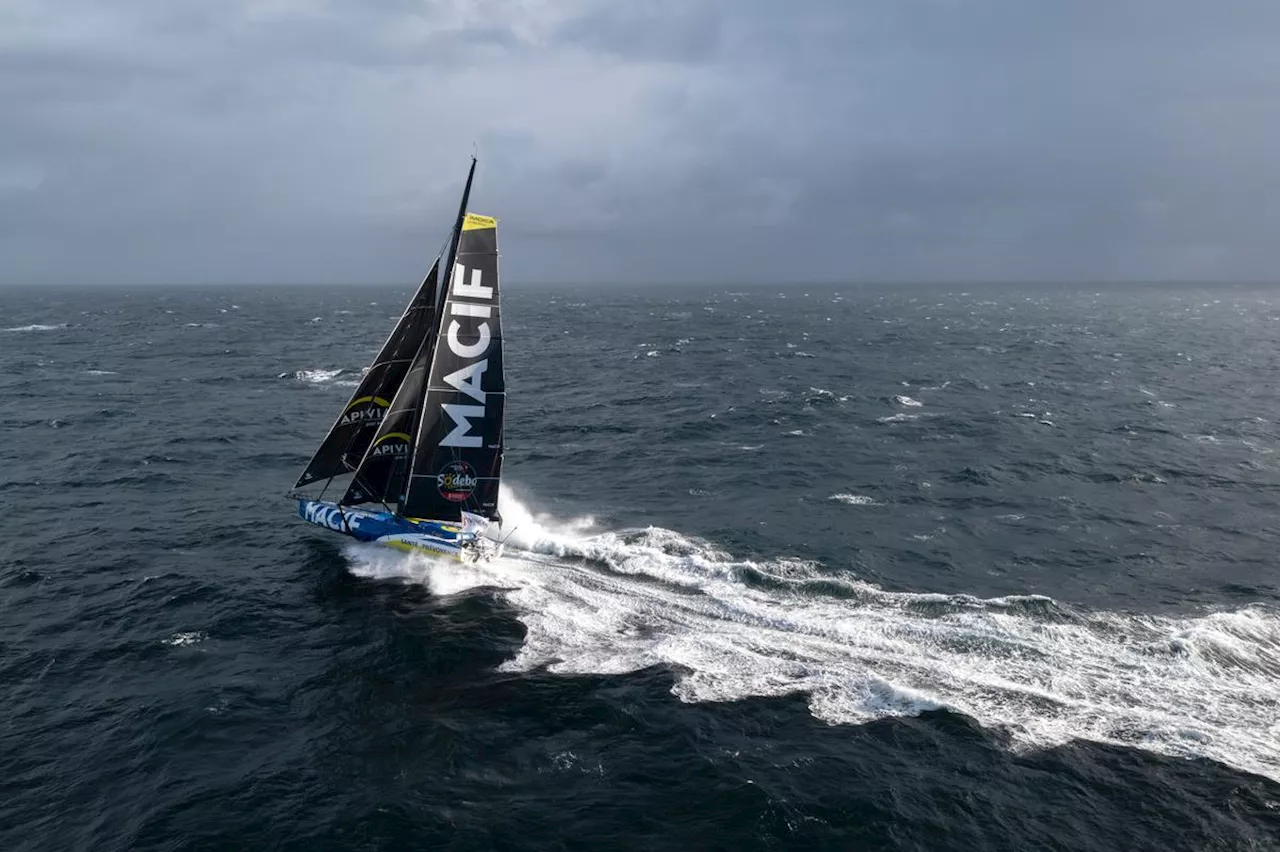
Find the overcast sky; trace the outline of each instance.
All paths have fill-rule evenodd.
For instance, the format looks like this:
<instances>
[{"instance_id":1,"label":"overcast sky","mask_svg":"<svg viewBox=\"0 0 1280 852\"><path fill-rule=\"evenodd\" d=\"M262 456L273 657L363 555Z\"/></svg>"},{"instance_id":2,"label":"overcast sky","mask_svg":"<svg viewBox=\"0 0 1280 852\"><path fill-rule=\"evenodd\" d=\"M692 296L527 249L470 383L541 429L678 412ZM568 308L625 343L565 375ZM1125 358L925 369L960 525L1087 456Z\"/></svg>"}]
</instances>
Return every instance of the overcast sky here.
<instances>
[{"instance_id":1,"label":"overcast sky","mask_svg":"<svg viewBox=\"0 0 1280 852\"><path fill-rule=\"evenodd\" d=\"M481 160L471 210L499 217L504 275L528 281L1280 279L1280 2L1269 0L320 0L0 0L0 283L408 282L425 270L449 228L474 143Z\"/></svg>"}]
</instances>

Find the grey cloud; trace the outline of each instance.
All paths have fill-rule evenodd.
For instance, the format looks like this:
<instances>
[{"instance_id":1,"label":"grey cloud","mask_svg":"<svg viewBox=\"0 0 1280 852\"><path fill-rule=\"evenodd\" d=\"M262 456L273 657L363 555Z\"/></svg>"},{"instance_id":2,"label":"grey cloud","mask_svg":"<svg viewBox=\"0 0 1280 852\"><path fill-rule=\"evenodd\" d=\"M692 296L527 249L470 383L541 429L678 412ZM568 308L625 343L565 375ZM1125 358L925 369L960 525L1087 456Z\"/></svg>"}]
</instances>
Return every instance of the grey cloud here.
<instances>
[{"instance_id":1,"label":"grey cloud","mask_svg":"<svg viewBox=\"0 0 1280 852\"><path fill-rule=\"evenodd\" d=\"M554 33L555 40L626 58L693 62L713 56L720 44L724 10L716 5L695 0L657 0L645 3L618 3L607 0L596 0L581 13L565 21Z\"/></svg>"},{"instance_id":2,"label":"grey cloud","mask_svg":"<svg viewBox=\"0 0 1280 852\"><path fill-rule=\"evenodd\" d=\"M121 9L70 0L53 12L35 0L13 0L0 31L0 281L413 280L443 237L473 142L482 156L474 208L503 219L504 269L515 278L549 280L1263 278L1275 275L1280 173L1272 164L1280 139L1280 55L1269 39L1280 23L1280 5L1243 0L1211 5L1182 0L1042 4L1015 0L810 0L786 4L733 0L623 4L600 0L323 2L237 0L223 4L142 0Z\"/></svg>"}]
</instances>

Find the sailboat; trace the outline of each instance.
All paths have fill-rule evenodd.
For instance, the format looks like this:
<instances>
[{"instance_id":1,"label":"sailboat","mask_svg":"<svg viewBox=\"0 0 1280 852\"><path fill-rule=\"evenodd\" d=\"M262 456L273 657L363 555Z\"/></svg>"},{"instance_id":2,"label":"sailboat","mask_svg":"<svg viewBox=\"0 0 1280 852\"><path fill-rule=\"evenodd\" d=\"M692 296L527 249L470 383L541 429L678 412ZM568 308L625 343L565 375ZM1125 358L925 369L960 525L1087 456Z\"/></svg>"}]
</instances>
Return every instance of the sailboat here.
<instances>
[{"instance_id":1,"label":"sailboat","mask_svg":"<svg viewBox=\"0 0 1280 852\"><path fill-rule=\"evenodd\" d=\"M493 521L501 522L497 510L503 452L504 375L499 300L497 221L466 211L477 162L473 156L454 227L443 249L359 384L289 494L298 499L298 513L306 521L359 540L471 562L497 557L501 547L484 535ZM346 488L337 501L323 501L324 494L336 479ZM324 482L324 487L314 500L302 496L298 490Z\"/></svg>"}]
</instances>

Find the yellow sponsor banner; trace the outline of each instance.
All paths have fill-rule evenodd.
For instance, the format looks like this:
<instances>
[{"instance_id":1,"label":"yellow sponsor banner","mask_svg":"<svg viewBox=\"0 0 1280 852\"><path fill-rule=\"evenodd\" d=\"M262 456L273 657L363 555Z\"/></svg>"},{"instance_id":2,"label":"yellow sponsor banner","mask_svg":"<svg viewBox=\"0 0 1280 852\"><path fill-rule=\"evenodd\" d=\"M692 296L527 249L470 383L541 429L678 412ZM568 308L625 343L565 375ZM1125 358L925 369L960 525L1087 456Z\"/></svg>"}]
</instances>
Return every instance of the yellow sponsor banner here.
<instances>
[{"instance_id":1,"label":"yellow sponsor banner","mask_svg":"<svg viewBox=\"0 0 1280 852\"><path fill-rule=\"evenodd\" d=\"M496 228L496 219L493 217L484 216L476 214L468 213L465 215L462 231L488 229L492 229Z\"/></svg>"}]
</instances>

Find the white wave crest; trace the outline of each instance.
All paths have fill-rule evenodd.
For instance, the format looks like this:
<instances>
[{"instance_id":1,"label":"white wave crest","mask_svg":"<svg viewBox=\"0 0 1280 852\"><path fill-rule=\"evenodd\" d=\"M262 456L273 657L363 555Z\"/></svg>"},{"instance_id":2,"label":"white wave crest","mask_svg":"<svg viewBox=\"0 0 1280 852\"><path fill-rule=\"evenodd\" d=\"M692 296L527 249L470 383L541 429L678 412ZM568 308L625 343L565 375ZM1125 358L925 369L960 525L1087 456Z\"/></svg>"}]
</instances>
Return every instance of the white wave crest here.
<instances>
[{"instance_id":1,"label":"white wave crest","mask_svg":"<svg viewBox=\"0 0 1280 852\"><path fill-rule=\"evenodd\" d=\"M35 324L23 326L16 326L3 329L6 332L13 332L17 333L43 331L49 331L63 329L70 327L65 323L59 324Z\"/></svg>"},{"instance_id":2,"label":"white wave crest","mask_svg":"<svg viewBox=\"0 0 1280 852\"><path fill-rule=\"evenodd\" d=\"M658 527L618 532L597 530L589 517L564 524L537 517L504 486L502 535L510 535L505 556L491 564L460 567L366 546L348 548L353 572L362 576L410 578L442 594L494 586L519 613L528 633L518 654L502 668L516 672L546 667L553 672L609 675L663 664L678 674L673 691L684 702L718 701L803 692L814 715L830 723L855 723L945 706L1009 731L1017 748L1050 747L1077 738L1132 746L1169 755L1205 757L1280 780L1280 727L1273 712L1280 701L1280 613L1263 605L1187 618L1071 610L1041 596L996 598L892 592L798 559L741 560L702 540Z\"/></svg>"},{"instance_id":3,"label":"white wave crest","mask_svg":"<svg viewBox=\"0 0 1280 852\"><path fill-rule=\"evenodd\" d=\"M846 493L838 493L830 496L828 499L834 501L856 506L878 506L883 505L869 496Z\"/></svg>"},{"instance_id":4,"label":"white wave crest","mask_svg":"<svg viewBox=\"0 0 1280 852\"><path fill-rule=\"evenodd\" d=\"M168 639L164 640L164 644L177 647L189 646L199 644L207 637L204 632L194 631L196 632L181 632L171 635Z\"/></svg>"},{"instance_id":5,"label":"white wave crest","mask_svg":"<svg viewBox=\"0 0 1280 852\"><path fill-rule=\"evenodd\" d=\"M326 370L324 369L314 369L310 370L299 370L294 373L294 378L300 381L319 384L320 383L330 382L343 373L343 369Z\"/></svg>"},{"instance_id":6,"label":"white wave crest","mask_svg":"<svg viewBox=\"0 0 1280 852\"><path fill-rule=\"evenodd\" d=\"M898 395L893 398L899 404L908 407L921 407L923 403L908 396L902 395Z\"/></svg>"}]
</instances>

